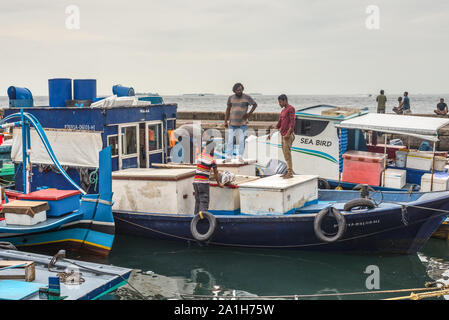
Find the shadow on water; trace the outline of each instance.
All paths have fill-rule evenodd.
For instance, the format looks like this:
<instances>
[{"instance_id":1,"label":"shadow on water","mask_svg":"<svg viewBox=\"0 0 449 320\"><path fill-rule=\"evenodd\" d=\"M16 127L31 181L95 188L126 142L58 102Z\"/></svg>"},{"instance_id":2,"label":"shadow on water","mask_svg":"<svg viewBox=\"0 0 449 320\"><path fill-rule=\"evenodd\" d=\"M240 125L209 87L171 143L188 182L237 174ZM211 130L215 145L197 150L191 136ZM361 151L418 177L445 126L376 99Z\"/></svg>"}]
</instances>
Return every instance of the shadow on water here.
<instances>
[{"instance_id":1,"label":"shadow on water","mask_svg":"<svg viewBox=\"0 0 449 320\"><path fill-rule=\"evenodd\" d=\"M157 291L159 286L163 292L152 292L154 298L180 298L181 294L204 295L212 295L213 286L220 286L221 294L235 291L236 295L275 296L317 294L328 294L370 291L376 283L373 277L373 269L367 270L369 266L378 267L379 275L378 290L387 290L415 288L423 288L426 282L437 280L429 277L429 265L425 258L432 257L449 261L448 246L446 241L431 239L419 254L412 255L390 256L357 255L337 253L326 253L256 249L246 249L223 247L213 247L167 241L158 241L128 236L118 235L109 258L109 263L120 266L140 269L144 273L134 282L160 282L158 286L146 289ZM408 295L408 293L397 294L369 295L340 297L327 297L327 299L349 298L354 299L376 299ZM168 280L173 280L171 286ZM152 275L145 277L145 273Z\"/></svg>"}]
</instances>

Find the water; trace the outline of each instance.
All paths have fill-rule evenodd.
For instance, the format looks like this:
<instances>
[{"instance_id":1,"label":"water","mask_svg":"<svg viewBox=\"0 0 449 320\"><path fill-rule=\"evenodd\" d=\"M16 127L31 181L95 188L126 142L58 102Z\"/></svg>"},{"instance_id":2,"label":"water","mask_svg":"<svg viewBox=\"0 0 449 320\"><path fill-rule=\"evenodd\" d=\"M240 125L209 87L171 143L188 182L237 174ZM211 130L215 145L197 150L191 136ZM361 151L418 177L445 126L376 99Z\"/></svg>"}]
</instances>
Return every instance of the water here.
<instances>
[{"instance_id":1,"label":"water","mask_svg":"<svg viewBox=\"0 0 449 320\"><path fill-rule=\"evenodd\" d=\"M431 238L418 254L394 256L360 255L337 253L322 253L287 250L246 249L225 247L213 247L170 241L158 241L124 235L117 235L111 253L106 260L93 259L98 262L142 270L133 280L132 285L144 295L153 299L188 299L192 296L213 296L214 286L220 286L219 295L229 297L233 295L260 298L267 296L279 296L283 299L289 299L295 295L311 295L356 292L367 292L367 278L369 284L376 284L368 278L373 272L365 273L369 265L379 267L379 290L393 290L415 288L423 288L425 283L443 279L447 282L449 274L449 241ZM406 296L410 293L398 293L394 294L373 294L357 296L343 296L311 297L307 299L381 299L400 296ZM102 299L140 299L139 295L129 287L124 287L106 296ZM92 260L90 256L74 256L73 258Z\"/></svg>"},{"instance_id":2,"label":"water","mask_svg":"<svg viewBox=\"0 0 449 320\"><path fill-rule=\"evenodd\" d=\"M326 104L338 106L358 108L368 107L370 111L375 112L377 107L376 99L376 95L361 94L359 95L289 95L289 103L297 109L322 104ZM178 111L225 111L228 95L175 95L173 96L162 96L165 103L178 103ZM449 94L434 95L428 94L422 94L416 95L410 94L411 108L412 112L417 113L432 113L441 97L448 101ZM257 112L279 112L280 108L277 102L277 95L259 95L257 94L252 96L258 104ZM387 94L387 113L392 113L392 108L398 105L396 98L402 94L397 94ZM33 103L37 106L48 106L48 97L42 96L36 96ZM9 102L8 97L0 97L0 106L7 106Z\"/></svg>"}]
</instances>

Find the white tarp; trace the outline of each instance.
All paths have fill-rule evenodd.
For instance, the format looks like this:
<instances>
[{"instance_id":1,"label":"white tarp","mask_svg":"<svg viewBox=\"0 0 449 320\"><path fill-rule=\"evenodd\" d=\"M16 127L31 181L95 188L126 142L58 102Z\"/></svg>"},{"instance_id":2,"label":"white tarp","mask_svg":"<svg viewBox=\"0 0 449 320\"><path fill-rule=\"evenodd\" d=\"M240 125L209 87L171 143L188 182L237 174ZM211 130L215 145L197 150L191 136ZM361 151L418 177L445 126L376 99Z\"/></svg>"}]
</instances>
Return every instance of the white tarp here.
<instances>
[{"instance_id":1,"label":"white tarp","mask_svg":"<svg viewBox=\"0 0 449 320\"><path fill-rule=\"evenodd\" d=\"M98 167L99 159L99 151L101 151L103 146L100 132L87 132L73 131L51 130L46 129L45 132L52 148L59 162L62 166L85 167L93 168ZM53 164L43 144L34 128L31 128L30 132L31 140L31 153L30 158L32 163L37 164ZM13 143L11 151L11 157L14 162L22 162L22 132L21 128L15 128L13 135Z\"/></svg>"},{"instance_id":2,"label":"white tarp","mask_svg":"<svg viewBox=\"0 0 449 320\"><path fill-rule=\"evenodd\" d=\"M356 129L369 130L388 133L408 135L431 141L438 141L438 129L449 124L449 119L445 118L426 117L416 116L410 116L391 114L384 114L370 113L368 114L343 121L339 124L334 125L337 127L351 129Z\"/></svg>"}]
</instances>

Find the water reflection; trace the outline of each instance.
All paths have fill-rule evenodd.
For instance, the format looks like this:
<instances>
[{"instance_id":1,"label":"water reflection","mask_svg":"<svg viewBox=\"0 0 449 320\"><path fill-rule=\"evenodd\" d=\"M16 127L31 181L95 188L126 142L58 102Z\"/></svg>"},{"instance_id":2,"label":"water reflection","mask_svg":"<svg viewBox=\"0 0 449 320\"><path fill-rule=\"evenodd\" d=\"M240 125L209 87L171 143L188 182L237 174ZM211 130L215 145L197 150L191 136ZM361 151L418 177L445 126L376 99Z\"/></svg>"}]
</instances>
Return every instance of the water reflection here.
<instances>
[{"instance_id":1,"label":"water reflection","mask_svg":"<svg viewBox=\"0 0 449 320\"><path fill-rule=\"evenodd\" d=\"M430 264L424 261L423 257L429 254L439 258L443 243L430 241L429 249L425 248L419 255L396 256L365 256L344 254L250 249L240 249L189 245L182 243L166 241L157 241L119 235L116 240L108 262L120 266L124 266L142 270L133 280L133 284L149 296L156 299L181 299L184 295L209 296L214 295L232 297L250 296L254 297L269 296L283 298L284 296L345 293L350 292L368 292L366 282L369 274L364 273L368 266L377 266L379 270L379 290L422 288L426 283L448 275L443 272L440 276L431 272ZM377 295L372 294L360 296L327 296L326 299L378 299L398 296L398 294L389 294ZM117 292L116 298L135 298L126 294L126 288ZM449 265L446 249L445 264L440 265L442 271L449 271ZM153 272L151 276L144 273L149 271Z\"/></svg>"}]
</instances>

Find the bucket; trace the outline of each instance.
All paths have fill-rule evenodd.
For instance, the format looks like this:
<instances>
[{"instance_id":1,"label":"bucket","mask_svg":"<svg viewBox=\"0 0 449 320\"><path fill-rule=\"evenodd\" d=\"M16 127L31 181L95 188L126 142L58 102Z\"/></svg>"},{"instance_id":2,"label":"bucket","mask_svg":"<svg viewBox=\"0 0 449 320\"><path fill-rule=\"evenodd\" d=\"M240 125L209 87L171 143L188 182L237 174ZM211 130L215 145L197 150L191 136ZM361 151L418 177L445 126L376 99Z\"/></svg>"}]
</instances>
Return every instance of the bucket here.
<instances>
[{"instance_id":1,"label":"bucket","mask_svg":"<svg viewBox=\"0 0 449 320\"><path fill-rule=\"evenodd\" d=\"M135 94L134 89L131 87L126 87L119 85L114 85L112 89L114 95L118 96L116 97L129 96L134 96Z\"/></svg>"},{"instance_id":2,"label":"bucket","mask_svg":"<svg viewBox=\"0 0 449 320\"><path fill-rule=\"evenodd\" d=\"M66 107L66 100L72 100L72 84L71 79L65 78L57 78L48 80L49 92L49 107Z\"/></svg>"},{"instance_id":3,"label":"bucket","mask_svg":"<svg viewBox=\"0 0 449 320\"><path fill-rule=\"evenodd\" d=\"M75 79L73 82L74 90L74 94L73 99L76 100L91 100L93 101L96 97L97 86L96 83L96 79Z\"/></svg>"},{"instance_id":4,"label":"bucket","mask_svg":"<svg viewBox=\"0 0 449 320\"><path fill-rule=\"evenodd\" d=\"M406 166L407 154L409 153L406 151L396 151L396 155L395 160L396 167L401 168L405 168Z\"/></svg>"}]
</instances>

